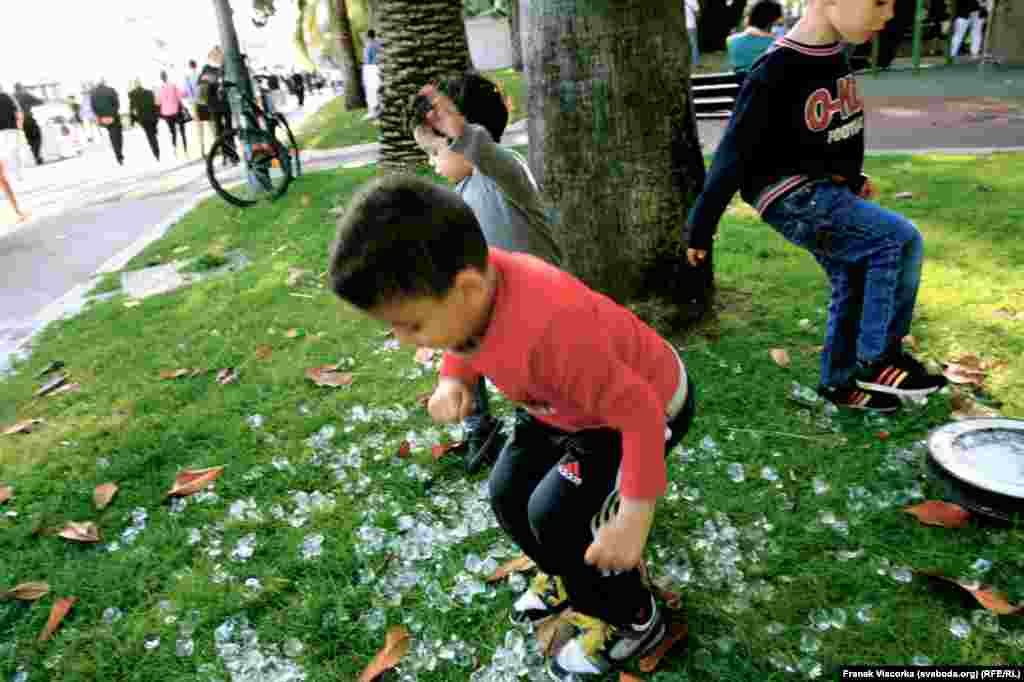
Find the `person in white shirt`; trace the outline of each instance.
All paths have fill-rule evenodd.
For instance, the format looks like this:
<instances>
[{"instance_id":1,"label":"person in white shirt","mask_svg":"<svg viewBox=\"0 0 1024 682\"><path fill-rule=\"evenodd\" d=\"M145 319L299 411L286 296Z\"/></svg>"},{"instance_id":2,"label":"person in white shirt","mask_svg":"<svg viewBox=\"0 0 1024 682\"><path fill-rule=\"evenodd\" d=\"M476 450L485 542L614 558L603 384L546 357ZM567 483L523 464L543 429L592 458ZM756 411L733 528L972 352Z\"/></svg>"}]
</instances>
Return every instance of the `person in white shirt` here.
<instances>
[{"instance_id":1,"label":"person in white shirt","mask_svg":"<svg viewBox=\"0 0 1024 682\"><path fill-rule=\"evenodd\" d=\"M685 0L685 9L687 30L691 52L691 68L697 66L700 60L700 56L698 44L698 29L697 18L700 11L698 0Z\"/></svg>"}]
</instances>

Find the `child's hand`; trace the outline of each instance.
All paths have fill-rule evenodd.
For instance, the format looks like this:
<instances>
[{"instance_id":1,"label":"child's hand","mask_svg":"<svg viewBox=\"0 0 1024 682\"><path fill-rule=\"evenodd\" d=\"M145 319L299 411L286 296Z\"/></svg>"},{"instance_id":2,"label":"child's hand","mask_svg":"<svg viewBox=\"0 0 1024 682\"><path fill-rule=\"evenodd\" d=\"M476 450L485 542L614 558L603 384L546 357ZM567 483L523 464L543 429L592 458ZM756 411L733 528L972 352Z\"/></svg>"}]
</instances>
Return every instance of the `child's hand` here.
<instances>
[{"instance_id":1,"label":"child's hand","mask_svg":"<svg viewBox=\"0 0 1024 682\"><path fill-rule=\"evenodd\" d=\"M688 248L687 251L687 259L690 265L694 267L697 267L703 264L707 256L707 250Z\"/></svg>"},{"instance_id":2,"label":"child's hand","mask_svg":"<svg viewBox=\"0 0 1024 682\"><path fill-rule=\"evenodd\" d=\"M438 135L428 125L422 124L414 128L414 138L419 146L431 156L436 154L442 149L448 146L446 139Z\"/></svg>"},{"instance_id":3,"label":"child's hand","mask_svg":"<svg viewBox=\"0 0 1024 682\"><path fill-rule=\"evenodd\" d=\"M456 379L442 377L439 382L428 402L428 412L435 421L446 423L458 423L473 412L475 404L472 392L466 384Z\"/></svg>"},{"instance_id":4,"label":"child's hand","mask_svg":"<svg viewBox=\"0 0 1024 682\"><path fill-rule=\"evenodd\" d=\"M870 200L875 198L877 193L874 185L869 177L865 177L865 179L859 194L859 197L866 200Z\"/></svg>"},{"instance_id":5,"label":"child's hand","mask_svg":"<svg viewBox=\"0 0 1024 682\"><path fill-rule=\"evenodd\" d=\"M656 500L633 500L621 498L619 513L606 525L600 528L594 541L585 553L585 562L599 569L615 571L632 569L640 564L654 515Z\"/></svg>"},{"instance_id":6,"label":"child's hand","mask_svg":"<svg viewBox=\"0 0 1024 682\"><path fill-rule=\"evenodd\" d=\"M420 89L420 94L428 96L434 108L426 114L426 120L429 125L452 139L457 139L462 136L466 123L465 117L459 112L450 98L442 93L434 86L429 84Z\"/></svg>"}]
</instances>

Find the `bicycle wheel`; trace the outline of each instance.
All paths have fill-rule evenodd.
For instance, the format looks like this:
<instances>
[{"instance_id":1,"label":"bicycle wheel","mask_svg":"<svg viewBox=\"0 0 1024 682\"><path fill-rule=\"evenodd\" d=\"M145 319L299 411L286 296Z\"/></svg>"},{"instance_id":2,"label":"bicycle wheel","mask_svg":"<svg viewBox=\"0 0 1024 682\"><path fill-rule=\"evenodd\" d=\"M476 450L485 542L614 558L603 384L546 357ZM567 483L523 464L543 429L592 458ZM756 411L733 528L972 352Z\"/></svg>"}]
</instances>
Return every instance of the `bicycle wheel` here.
<instances>
[{"instance_id":1,"label":"bicycle wheel","mask_svg":"<svg viewBox=\"0 0 1024 682\"><path fill-rule=\"evenodd\" d=\"M285 193L292 178L288 152L275 138L261 130L233 131L225 134L214 143L207 157L207 175L214 190L224 199L235 206L248 207L260 202L275 200ZM242 161L243 157L248 159L248 173Z\"/></svg>"},{"instance_id":2,"label":"bicycle wheel","mask_svg":"<svg viewBox=\"0 0 1024 682\"><path fill-rule=\"evenodd\" d=\"M284 133L278 132L278 138L281 143L286 146L290 154L292 161L292 173L294 177L300 176L302 171L301 167L300 148L284 115L275 112L274 116L278 124L278 131L283 129Z\"/></svg>"}]
</instances>

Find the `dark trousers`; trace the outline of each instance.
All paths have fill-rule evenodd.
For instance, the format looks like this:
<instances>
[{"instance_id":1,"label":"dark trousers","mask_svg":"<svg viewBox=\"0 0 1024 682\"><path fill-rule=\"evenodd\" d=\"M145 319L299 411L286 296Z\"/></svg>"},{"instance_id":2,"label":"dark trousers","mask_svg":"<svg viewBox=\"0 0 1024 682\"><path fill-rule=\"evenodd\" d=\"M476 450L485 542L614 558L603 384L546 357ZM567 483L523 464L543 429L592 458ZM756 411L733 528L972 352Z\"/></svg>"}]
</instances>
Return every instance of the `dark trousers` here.
<instances>
[{"instance_id":1,"label":"dark trousers","mask_svg":"<svg viewBox=\"0 0 1024 682\"><path fill-rule=\"evenodd\" d=\"M140 125L146 134L147 140L154 156L158 161L160 158L160 153L157 132L158 120L154 119L150 121L140 121Z\"/></svg>"},{"instance_id":2,"label":"dark trousers","mask_svg":"<svg viewBox=\"0 0 1024 682\"><path fill-rule=\"evenodd\" d=\"M179 127L183 148L187 153L187 142L184 122L182 122L179 115L176 114L172 116L161 116L161 117L167 125L170 130L172 141L172 146L176 148L177 146L177 132Z\"/></svg>"},{"instance_id":3,"label":"dark trousers","mask_svg":"<svg viewBox=\"0 0 1024 682\"><path fill-rule=\"evenodd\" d=\"M42 142L42 135L41 130L36 119L31 116L27 116L24 120L23 130L32 153L35 159L37 164L41 165L44 162L40 155L40 150Z\"/></svg>"},{"instance_id":4,"label":"dark trousers","mask_svg":"<svg viewBox=\"0 0 1024 682\"><path fill-rule=\"evenodd\" d=\"M112 124L104 126L107 130L115 156L119 164L123 164L124 159L123 152L123 128L120 120L120 116L115 116Z\"/></svg>"},{"instance_id":5,"label":"dark trousers","mask_svg":"<svg viewBox=\"0 0 1024 682\"><path fill-rule=\"evenodd\" d=\"M521 409L517 413L513 435L494 467L489 482L492 507L501 526L545 574L562 576L573 609L616 625L634 623L638 613L646 610L650 603L650 592L643 584L639 569L606 574L584 562L584 555L602 521L617 512L619 500L617 484L621 458L621 433L611 429L596 429L567 433L542 423ZM689 428L696 410L694 385L689 381L687 399L679 414L667 424L672 433L666 442L666 453L677 445Z\"/></svg>"}]
</instances>

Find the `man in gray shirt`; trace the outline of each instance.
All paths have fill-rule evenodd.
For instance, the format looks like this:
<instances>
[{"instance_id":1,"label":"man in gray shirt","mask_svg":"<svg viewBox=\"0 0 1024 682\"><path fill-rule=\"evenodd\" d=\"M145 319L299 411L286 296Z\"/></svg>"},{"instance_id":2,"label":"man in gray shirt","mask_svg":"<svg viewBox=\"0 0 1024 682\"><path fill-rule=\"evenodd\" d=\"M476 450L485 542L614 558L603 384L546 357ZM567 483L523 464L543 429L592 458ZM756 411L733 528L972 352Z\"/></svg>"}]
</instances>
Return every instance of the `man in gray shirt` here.
<instances>
[{"instance_id":1,"label":"man in gray shirt","mask_svg":"<svg viewBox=\"0 0 1024 682\"><path fill-rule=\"evenodd\" d=\"M432 85L425 86L420 93L428 98L433 106L426 116L426 122L415 128L414 137L428 155L435 171L449 180L476 215L489 246L511 251L531 254L559 267L563 253L553 236L538 186L525 162L518 154L497 144L507 123L508 113L500 93L493 83L473 72L448 83L447 90L456 93L462 107L457 107L451 98ZM473 474L486 462L494 462L504 443L499 423L490 415L486 387L482 377L476 390L476 411L465 423L469 448L466 462L468 471Z\"/></svg>"}]
</instances>

